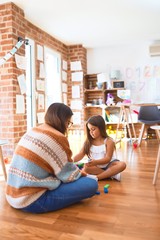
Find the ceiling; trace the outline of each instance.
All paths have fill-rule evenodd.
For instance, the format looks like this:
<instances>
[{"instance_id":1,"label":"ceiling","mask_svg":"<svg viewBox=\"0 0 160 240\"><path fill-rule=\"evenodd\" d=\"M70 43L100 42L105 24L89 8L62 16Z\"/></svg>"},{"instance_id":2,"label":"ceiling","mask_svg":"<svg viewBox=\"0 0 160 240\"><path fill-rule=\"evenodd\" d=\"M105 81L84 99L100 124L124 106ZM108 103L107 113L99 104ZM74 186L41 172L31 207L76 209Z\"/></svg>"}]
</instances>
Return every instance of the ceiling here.
<instances>
[{"instance_id":1,"label":"ceiling","mask_svg":"<svg viewBox=\"0 0 160 240\"><path fill-rule=\"evenodd\" d=\"M87 48L107 47L107 46L142 42L151 41L155 42L160 40L160 0L10 0L24 10L25 18L32 23L67 45L76 44L81 44ZM11 1L5 0L0 0L0 4Z\"/></svg>"}]
</instances>

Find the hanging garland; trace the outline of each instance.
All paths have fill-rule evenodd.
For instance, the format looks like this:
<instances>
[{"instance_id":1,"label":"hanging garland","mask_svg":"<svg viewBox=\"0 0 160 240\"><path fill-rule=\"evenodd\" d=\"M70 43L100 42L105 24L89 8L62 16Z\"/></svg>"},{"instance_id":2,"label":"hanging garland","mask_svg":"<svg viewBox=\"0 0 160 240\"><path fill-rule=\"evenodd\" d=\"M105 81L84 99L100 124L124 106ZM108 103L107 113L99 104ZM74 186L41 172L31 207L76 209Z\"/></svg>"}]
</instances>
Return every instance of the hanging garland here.
<instances>
[{"instance_id":1,"label":"hanging garland","mask_svg":"<svg viewBox=\"0 0 160 240\"><path fill-rule=\"evenodd\" d=\"M0 67L2 65L12 57L23 44L29 45L27 44L29 44L29 40L27 39L23 39L20 37L18 37L18 41L16 45L10 50L11 51L7 53L4 57L0 59Z\"/></svg>"}]
</instances>

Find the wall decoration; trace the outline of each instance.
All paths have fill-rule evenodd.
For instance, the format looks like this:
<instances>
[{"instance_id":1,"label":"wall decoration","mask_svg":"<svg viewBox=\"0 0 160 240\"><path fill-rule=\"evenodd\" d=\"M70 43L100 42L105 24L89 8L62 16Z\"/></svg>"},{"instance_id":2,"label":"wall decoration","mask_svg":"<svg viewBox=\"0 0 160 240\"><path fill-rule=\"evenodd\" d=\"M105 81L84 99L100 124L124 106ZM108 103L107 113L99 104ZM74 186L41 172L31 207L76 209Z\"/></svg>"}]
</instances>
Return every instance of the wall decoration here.
<instances>
[{"instance_id":1,"label":"wall decoration","mask_svg":"<svg viewBox=\"0 0 160 240\"><path fill-rule=\"evenodd\" d=\"M24 44L28 45L29 44L29 40L27 39L23 39L20 37L18 37L18 41L15 46L11 49L9 53L8 53L3 57L0 59L0 67L2 65L14 55L20 47Z\"/></svg>"}]
</instances>

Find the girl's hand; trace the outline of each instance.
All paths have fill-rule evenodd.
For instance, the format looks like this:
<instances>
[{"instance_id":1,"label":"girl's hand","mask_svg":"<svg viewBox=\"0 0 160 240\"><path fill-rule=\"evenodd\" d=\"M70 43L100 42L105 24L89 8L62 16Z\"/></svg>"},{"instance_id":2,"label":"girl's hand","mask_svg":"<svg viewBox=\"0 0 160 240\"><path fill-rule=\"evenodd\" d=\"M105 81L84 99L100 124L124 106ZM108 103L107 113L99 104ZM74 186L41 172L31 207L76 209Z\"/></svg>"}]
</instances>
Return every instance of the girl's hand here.
<instances>
[{"instance_id":1,"label":"girl's hand","mask_svg":"<svg viewBox=\"0 0 160 240\"><path fill-rule=\"evenodd\" d=\"M96 166L97 165L96 160L93 159L91 160L87 163L86 164L87 167Z\"/></svg>"}]
</instances>

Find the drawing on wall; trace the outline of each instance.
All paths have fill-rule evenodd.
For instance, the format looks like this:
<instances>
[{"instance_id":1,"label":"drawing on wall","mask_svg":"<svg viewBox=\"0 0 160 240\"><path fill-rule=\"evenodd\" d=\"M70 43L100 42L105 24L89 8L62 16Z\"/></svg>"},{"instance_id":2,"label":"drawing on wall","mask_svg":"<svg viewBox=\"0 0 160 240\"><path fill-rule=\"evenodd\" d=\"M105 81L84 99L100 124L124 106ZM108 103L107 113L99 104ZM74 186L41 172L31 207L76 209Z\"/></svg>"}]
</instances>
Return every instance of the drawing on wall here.
<instances>
[{"instance_id":1,"label":"drawing on wall","mask_svg":"<svg viewBox=\"0 0 160 240\"><path fill-rule=\"evenodd\" d=\"M37 60L43 61L43 47L41 45L37 45Z\"/></svg>"},{"instance_id":2,"label":"drawing on wall","mask_svg":"<svg viewBox=\"0 0 160 240\"><path fill-rule=\"evenodd\" d=\"M151 78L152 76L151 70L151 66L145 66L144 69L144 78Z\"/></svg>"},{"instance_id":3,"label":"drawing on wall","mask_svg":"<svg viewBox=\"0 0 160 240\"><path fill-rule=\"evenodd\" d=\"M160 102L160 66L144 65L146 66L132 67L128 67L124 69L124 79L126 83L126 89L130 89L131 91L131 99L135 102Z\"/></svg>"},{"instance_id":4,"label":"drawing on wall","mask_svg":"<svg viewBox=\"0 0 160 240\"><path fill-rule=\"evenodd\" d=\"M38 91L45 91L45 81L43 80L37 80L36 82L36 86Z\"/></svg>"},{"instance_id":5,"label":"drawing on wall","mask_svg":"<svg viewBox=\"0 0 160 240\"><path fill-rule=\"evenodd\" d=\"M44 110L44 94L38 94L38 110Z\"/></svg>"},{"instance_id":6,"label":"drawing on wall","mask_svg":"<svg viewBox=\"0 0 160 240\"><path fill-rule=\"evenodd\" d=\"M26 70L26 61L27 63L26 58L25 56L21 56L17 54L15 54L15 56L16 64L17 68L24 70Z\"/></svg>"},{"instance_id":7,"label":"drawing on wall","mask_svg":"<svg viewBox=\"0 0 160 240\"><path fill-rule=\"evenodd\" d=\"M159 78L160 80L160 66L154 66L153 70L153 74L154 78Z\"/></svg>"}]
</instances>

